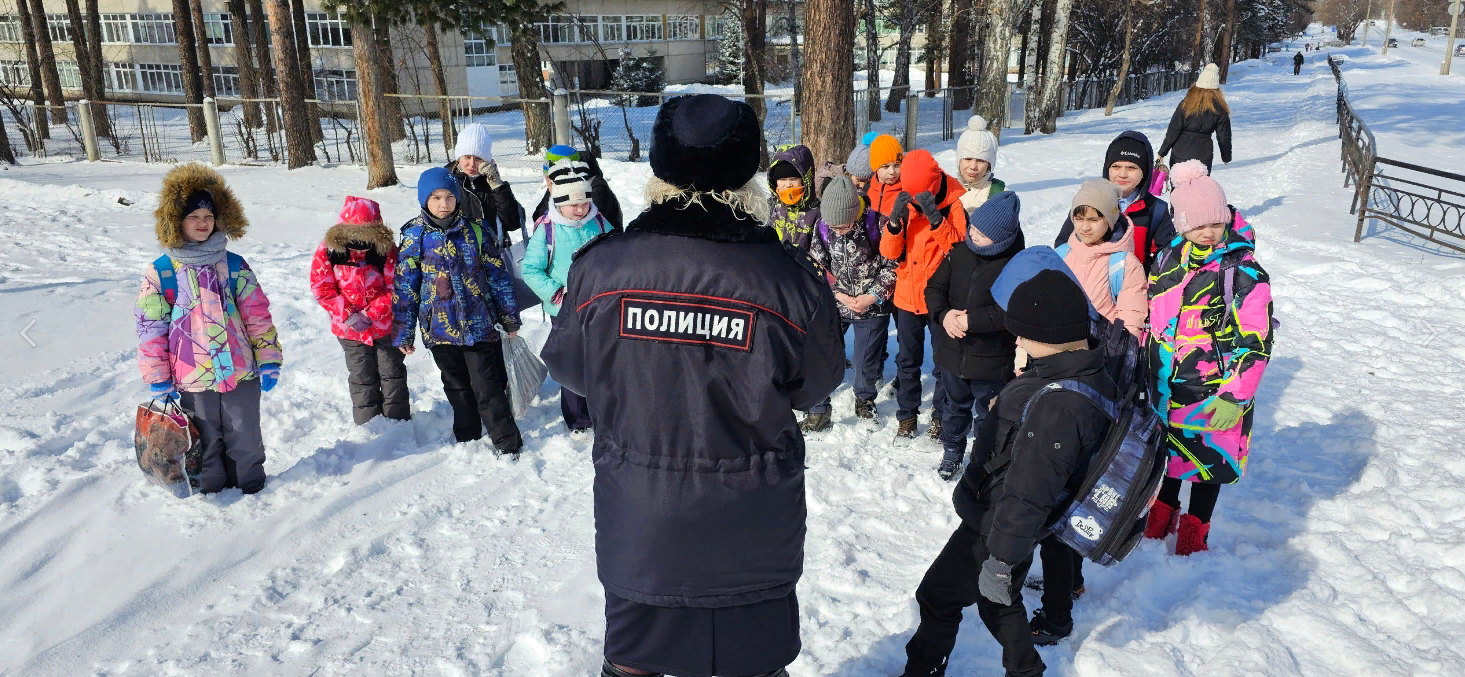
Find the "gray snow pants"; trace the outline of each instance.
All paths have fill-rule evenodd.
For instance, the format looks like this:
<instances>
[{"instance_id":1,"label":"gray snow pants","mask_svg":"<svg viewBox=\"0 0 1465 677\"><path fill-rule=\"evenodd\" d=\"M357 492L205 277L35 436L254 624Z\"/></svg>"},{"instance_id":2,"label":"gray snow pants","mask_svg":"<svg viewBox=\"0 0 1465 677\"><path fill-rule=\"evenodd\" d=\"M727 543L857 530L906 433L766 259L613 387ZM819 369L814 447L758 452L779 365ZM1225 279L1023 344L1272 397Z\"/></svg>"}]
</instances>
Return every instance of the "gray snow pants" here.
<instances>
[{"instance_id":1,"label":"gray snow pants","mask_svg":"<svg viewBox=\"0 0 1465 677\"><path fill-rule=\"evenodd\" d=\"M239 488L246 494L256 493L265 486L266 476L262 466L265 460L260 417L261 381L257 377L239 381L233 390L223 393L213 391L181 393L181 405L191 416L199 431L203 446L199 480L201 493L215 493L227 488Z\"/></svg>"},{"instance_id":2,"label":"gray snow pants","mask_svg":"<svg viewBox=\"0 0 1465 677\"><path fill-rule=\"evenodd\" d=\"M345 339L338 339L344 351L349 375L349 388L353 404L354 422L359 426L380 415L393 420L410 420L410 404L403 353L391 344L391 338L382 338L371 344Z\"/></svg>"}]
</instances>

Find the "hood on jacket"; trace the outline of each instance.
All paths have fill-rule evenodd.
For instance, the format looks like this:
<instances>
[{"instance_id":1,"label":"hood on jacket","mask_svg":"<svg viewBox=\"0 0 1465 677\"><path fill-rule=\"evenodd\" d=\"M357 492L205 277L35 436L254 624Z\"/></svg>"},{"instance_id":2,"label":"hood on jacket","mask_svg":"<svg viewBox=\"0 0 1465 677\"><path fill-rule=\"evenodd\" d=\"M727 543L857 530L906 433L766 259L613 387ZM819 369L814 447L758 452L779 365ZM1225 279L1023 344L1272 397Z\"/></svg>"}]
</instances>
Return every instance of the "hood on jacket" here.
<instances>
[{"instance_id":1,"label":"hood on jacket","mask_svg":"<svg viewBox=\"0 0 1465 677\"><path fill-rule=\"evenodd\" d=\"M943 208L958 200L965 190L957 179L948 175L943 172L930 152L919 148L906 154L901 165L901 190L914 196L924 192L931 192L936 198L939 206Z\"/></svg>"},{"instance_id":2,"label":"hood on jacket","mask_svg":"<svg viewBox=\"0 0 1465 677\"><path fill-rule=\"evenodd\" d=\"M386 256L395 245L395 239L391 230L383 223L379 221L365 224L338 224L330 228L325 235L324 243L329 251L339 254L347 253L348 245L353 242L368 245L376 254Z\"/></svg>"},{"instance_id":3,"label":"hood on jacket","mask_svg":"<svg viewBox=\"0 0 1465 677\"><path fill-rule=\"evenodd\" d=\"M1143 172L1141 180L1137 188L1141 196L1149 195L1149 188L1152 178L1154 168L1153 163L1154 154L1152 145L1147 136L1140 132L1132 130L1128 130L1118 135L1110 145L1122 139L1127 139L1135 141L1141 144L1145 151L1145 161L1141 166ZM1106 179L1108 178L1108 163L1101 167L1100 176ZM1108 162L1109 154L1106 150L1105 161Z\"/></svg>"},{"instance_id":4,"label":"hood on jacket","mask_svg":"<svg viewBox=\"0 0 1465 677\"><path fill-rule=\"evenodd\" d=\"M782 163L787 163L795 169L803 185L803 196L799 203L790 206L796 209L803 210L811 208L816 201L814 177L815 162L811 150L805 145L796 145L784 149L775 154L770 164L769 179L770 192L777 196L776 180L772 178L772 170Z\"/></svg>"},{"instance_id":5,"label":"hood on jacket","mask_svg":"<svg viewBox=\"0 0 1465 677\"><path fill-rule=\"evenodd\" d=\"M160 245L165 248L180 248L187 241L182 231L182 220L188 215L183 212L186 199L197 191L207 191L212 195L215 207L216 229L222 230L229 239L239 239L244 235L249 225L240 203L217 171L200 163L187 163L175 167L164 176L155 213L155 233Z\"/></svg>"}]
</instances>

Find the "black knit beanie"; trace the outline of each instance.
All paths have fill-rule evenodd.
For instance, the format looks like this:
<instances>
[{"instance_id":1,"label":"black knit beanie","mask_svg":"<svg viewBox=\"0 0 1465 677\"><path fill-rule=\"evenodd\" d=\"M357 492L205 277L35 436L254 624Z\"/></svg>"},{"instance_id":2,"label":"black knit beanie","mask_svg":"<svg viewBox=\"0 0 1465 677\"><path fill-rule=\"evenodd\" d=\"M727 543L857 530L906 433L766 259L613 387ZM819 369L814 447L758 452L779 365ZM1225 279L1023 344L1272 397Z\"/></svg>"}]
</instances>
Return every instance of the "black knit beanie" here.
<instances>
[{"instance_id":1,"label":"black knit beanie","mask_svg":"<svg viewBox=\"0 0 1465 677\"><path fill-rule=\"evenodd\" d=\"M201 208L207 209L212 213L216 213L216 209L213 197L209 191L203 190L196 190L185 199L182 214L186 216Z\"/></svg>"},{"instance_id":2,"label":"black knit beanie","mask_svg":"<svg viewBox=\"0 0 1465 677\"><path fill-rule=\"evenodd\" d=\"M770 169L768 175L770 184L776 184L777 179L786 178L793 178L802 179L799 170L791 163L786 161L782 161L774 164Z\"/></svg>"},{"instance_id":3,"label":"black knit beanie","mask_svg":"<svg viewBox=\"0 0 1465 677\"><path fill-rule=\"evenodd\" d=\"M1107 180L1109 169L1115 162L1125 161L1132 162L1142 169L1142 179L1138 189L1146 191L1153 169L1152 159L1150 155L1150 148L1146 141L1136 137L1138 132L1126 132L1115 138L1107 148L1102 176Z\"/></svg>"},{"instance_id":4,"label":"black knit beanie","mask_svg":"<svg viewBox=\"0 0 1465 677\"><path fill-rule=\"evenodd\" d=\"M1019 285L1013 290L1007 306L1005 321L1006 329L1016 336L1047 344L1061 344L1084 340L1089 337L1089 304L1084 292L1070 277L1056 270L1046 269Z\"/></svg>"}]
</instances>

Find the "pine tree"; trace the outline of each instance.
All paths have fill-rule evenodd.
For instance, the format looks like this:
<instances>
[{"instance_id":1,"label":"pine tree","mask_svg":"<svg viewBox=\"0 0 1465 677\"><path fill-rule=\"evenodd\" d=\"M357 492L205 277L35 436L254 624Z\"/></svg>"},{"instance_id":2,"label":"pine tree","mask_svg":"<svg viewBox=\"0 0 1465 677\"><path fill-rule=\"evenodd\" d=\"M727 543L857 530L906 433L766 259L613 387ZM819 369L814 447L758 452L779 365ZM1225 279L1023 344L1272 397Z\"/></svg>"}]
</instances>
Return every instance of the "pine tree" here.
<instances>
[{"instance_id":1,"label":"pine tree","mask_svg":"<svg viewBox=\"0 0 1465 677\"><path fill-rule=\"evenodd\" d=\"M612 75L609 87L612 91L646 93L663 91L666 86L664 70L655 50L651 50L648 57L637 57L623 56ZM659 105L661 97L651 96L617 97L616 105L642 107Z\"/></svg>"},{"instance_id":2,"label":"pine tree","mask_svg":"<svg viewBox=\"0 0 1465 677\"><path fill-rule=\"evenodd\" d=\"M736 18L724 18L724 25L729 27L724 32L719 44L717 59L716 79L719 84L735 84L740 82L742 77L745 46L743 31L734 28L736 24Z\"/></svg>"}]
</instances>

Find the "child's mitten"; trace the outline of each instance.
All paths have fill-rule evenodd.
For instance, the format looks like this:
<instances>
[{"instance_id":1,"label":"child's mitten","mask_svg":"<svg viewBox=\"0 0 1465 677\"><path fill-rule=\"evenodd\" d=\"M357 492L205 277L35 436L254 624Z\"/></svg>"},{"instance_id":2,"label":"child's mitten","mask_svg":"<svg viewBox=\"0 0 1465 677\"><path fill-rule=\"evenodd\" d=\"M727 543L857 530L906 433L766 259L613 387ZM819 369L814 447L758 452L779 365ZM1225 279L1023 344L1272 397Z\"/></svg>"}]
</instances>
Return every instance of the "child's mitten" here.
<instances>
[{"instance_id":1,"label":"child's mitten","mask_svg":"<svg viewBox=\"0 0 1465 677\"><path fill-rule=\"evenodd\" d=\"M1212 430L1227 430L1234 427L1241 419L1244 413L1244 409L1241 405L1233 403L1219 396L1214 396L1200 410L1202 414L1209 416L1208 428Z\"/></svg>"},{"instance_id":2,"label":"child's mitten","mask_svg":"<svg viewBox=\"0 0 1465 677\"><path fill-rule=\"evenodd\" d=\"M269 364L260 367L259 371L261 382L261 391L268 392L272 390L278 382L281 367L277 364Z\"/></svg>"},{"instance_id":3,"label":"child's mitten","mask_svg":"<svg viewBox=\"0 0 1465 677\"><path fill-rule=\"evenodd\" d=\"M943 217L940 211L939 206L933 194L928 191L917 194L913 199L917 206L926 217L930 223L933 230L938 228L943 221Z\"/></svg>"}]
</instances>

